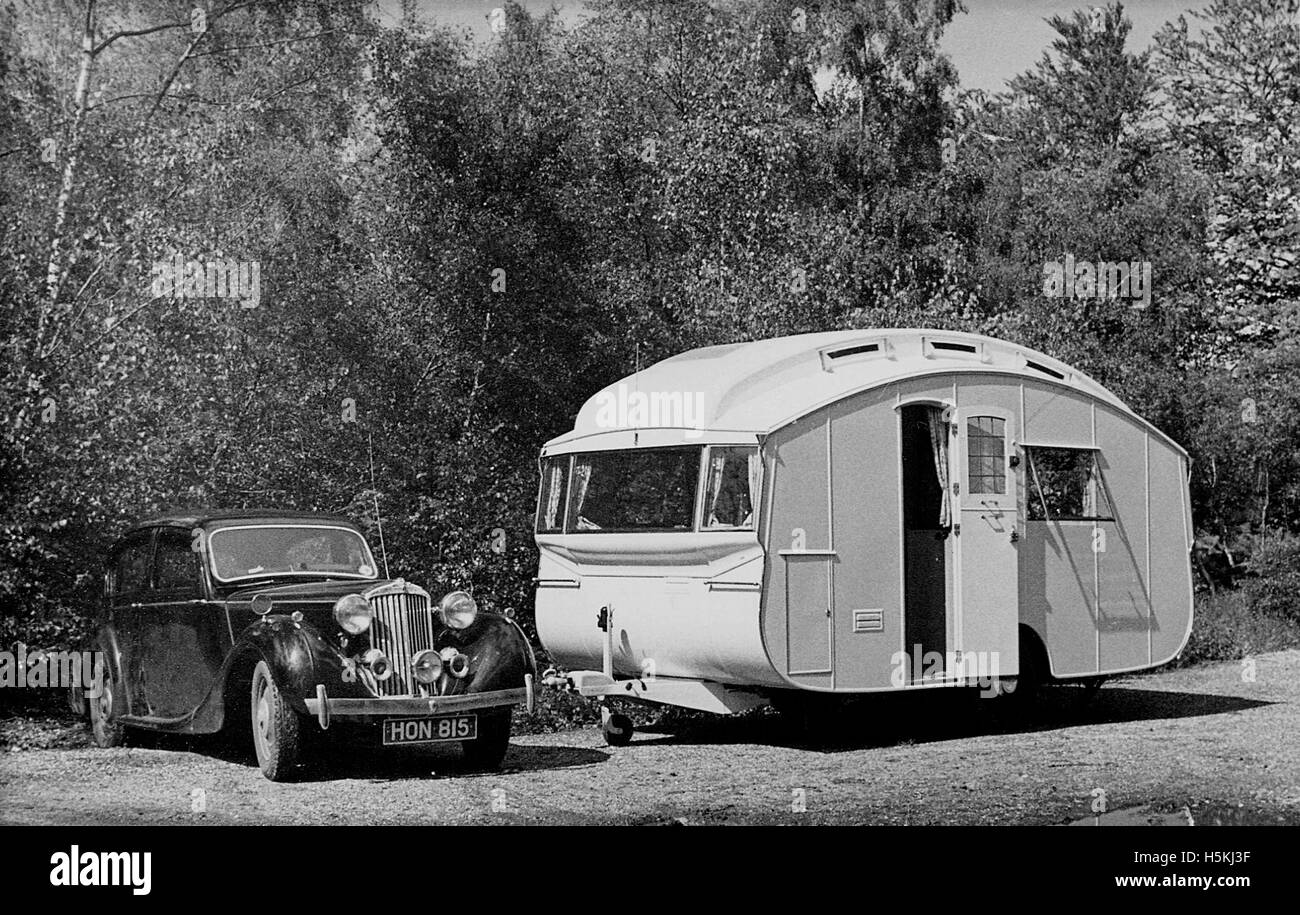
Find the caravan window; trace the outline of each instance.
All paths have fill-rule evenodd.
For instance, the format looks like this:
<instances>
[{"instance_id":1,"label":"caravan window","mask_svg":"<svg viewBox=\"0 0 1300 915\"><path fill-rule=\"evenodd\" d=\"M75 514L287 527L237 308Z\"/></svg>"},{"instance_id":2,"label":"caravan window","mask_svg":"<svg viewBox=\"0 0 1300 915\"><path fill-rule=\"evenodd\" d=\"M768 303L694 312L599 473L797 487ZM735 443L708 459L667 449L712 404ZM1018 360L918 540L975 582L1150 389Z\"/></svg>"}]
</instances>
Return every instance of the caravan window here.
<instances>
[{"instance_id":1,"label":"caravan window","mask_svg":"<svg viewBox=\"0 0 1300 915\"><path fill-rule=\"evenodd\" d=\"M574 455L565 531L571 533L667 532L692 530L701 451L698 447L596 452Z\"/></svg>"},{"instance_id":2,"label":"caravan window","mask_svg":"<svg viewBox=\"0 0 1300 915\"><path fill-rule=\"evenodd\" d=\"M1027 516L1029 520L1045 521L1086 520L1111 520L1113 516L1101 476L1097 453L1093 450L1061 448L1026 447L1029 489L1027 497Z\"/></svg>"},{"instance_id":3,"label":"caravan window","mask_svg":"<svg viewBox=\"0 0 1300 915\"><path fill-rule=\"evenodd\" d=\"M539 502L536 529L538 533L557 533L563 531L568 482L571 458L568 454L556 457L547 458L543 463L542 472L542 487Z\"/></svg>"},{"instance_id":4,"label":"caravan window","mask_svg":"<svg viewBox=\"0 0 1300 915\"><path fill-rule=\"evenodd\" d=\"M751 447L711 447L708 452L706 468L706 491L702 526L704 530L753 530L755 511L761 480L761 464L758 449Z\"/></svg>"}]
</instances>

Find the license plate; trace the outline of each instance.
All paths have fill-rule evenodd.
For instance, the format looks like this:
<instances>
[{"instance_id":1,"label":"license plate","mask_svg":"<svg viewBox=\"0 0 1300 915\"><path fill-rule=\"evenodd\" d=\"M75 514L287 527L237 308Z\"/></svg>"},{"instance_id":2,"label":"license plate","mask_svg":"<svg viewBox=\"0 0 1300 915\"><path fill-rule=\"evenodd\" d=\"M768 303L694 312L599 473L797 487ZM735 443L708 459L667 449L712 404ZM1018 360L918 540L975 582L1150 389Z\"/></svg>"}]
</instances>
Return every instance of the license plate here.
<instances>
[{"instance_id":1,"label":"license plate","mask_svg":"<svg viewBox=\"0 0 1300 915\"><path fill-rule=\"evenodd\" d=\"M385 719L383 725L383 745L395 745L418 744L446 741L477 739L477 715L462 715L415 718L395 718Z\"/></svg>"}]
</instances>

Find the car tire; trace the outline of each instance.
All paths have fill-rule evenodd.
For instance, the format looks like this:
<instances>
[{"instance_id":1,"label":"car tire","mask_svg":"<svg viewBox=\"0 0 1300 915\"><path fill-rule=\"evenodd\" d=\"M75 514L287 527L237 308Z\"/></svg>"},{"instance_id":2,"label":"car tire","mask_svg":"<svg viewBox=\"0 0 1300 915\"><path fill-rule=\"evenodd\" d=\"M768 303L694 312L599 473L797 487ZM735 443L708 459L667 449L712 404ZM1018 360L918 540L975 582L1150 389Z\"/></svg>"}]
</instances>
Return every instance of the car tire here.
<instances>
[{"instance_id":1,"label":"car tire","mask_svg":"<svg viewBox=\"0 0 1300 915\"><path fill-rule=\"evenodd\" d=\"M97 747L108 748L123 746L127 743L127 728L120 720L120 715L122 700L119 685L114 676L111 662L104 665L101 695L97 698L88 700L90 725L92 738Z\"/></svg>"},{"instance_id":2,"label":"car tire","mask_svg":"<svg viewBox=\"0 0 1300 915\"><path fill-rule=\"evenodd\" d=\"M251 684L251 719L254 748L259 766L264 776L272 781L286 781L292 778L300 754L302 731L299 716L290 706L271 676L266 661L259 661L254 669Z\"/></svg>"},{"instance_id":3,"label":"car tire","mask_svg":"<svg viewBox=\"0 0 1300 915\"><path fill-rule=\"evenodd\" d=\"M512 722L510 711L506 711L480 715L478 726L478 737L474 740L461 741L464 762L469 769L481 771L494 771L500 768L508 748Z\"/></svg>"}]
</instances>

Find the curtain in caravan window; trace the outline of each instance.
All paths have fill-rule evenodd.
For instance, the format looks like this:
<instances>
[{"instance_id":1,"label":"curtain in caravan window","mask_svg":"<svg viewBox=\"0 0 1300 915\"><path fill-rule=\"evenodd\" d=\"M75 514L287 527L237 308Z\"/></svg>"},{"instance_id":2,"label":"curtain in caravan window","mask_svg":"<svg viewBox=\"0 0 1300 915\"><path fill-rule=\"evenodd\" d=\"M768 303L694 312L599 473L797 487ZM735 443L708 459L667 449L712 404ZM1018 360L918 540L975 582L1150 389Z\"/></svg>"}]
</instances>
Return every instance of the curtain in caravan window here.
<instances>
[{"instance_id":1,"label":"curtain in caravan window","mask_svg":"<svg viewBox=\"0 0 1300 915\"><path fill-rule=\"evenodd\" d=\"M748 477L750 510L744 522L745 526L752 526L756 521L756 510L759 503L763 465L761 459L761 452L757 448L748 455Z\"/></svg>"},{"instance_id":2,"label":"curtain in caravan window","mask_svg":"<svg viewBox=\"0 0 1300 915\"><path fill-rule=\"evenodd\" d=\"M554 462L550 469L550 479L548 489L548 499L546 508L544 526L550 530L557 526L557 517L562 485L561 478L563 471L559 462Z\"/></svg>"},{"instance_id":3,"label":"curtain in caravan window","mask_svg":"<svg viewBox=\"0 0 1300 915\"><path fill-rule=\"evenodd\" d=\"M1101 476L1096 453L1090 453L1087 458L1089 470L1087 484L1084 490L1084 499L1083 512L1086 517L1094 518L1109 517L1111 514L1108 501L1103 488L1104 486Z\"/></svg>"},{"instance_id":4,"label":"curtain in caravan window","mask_svg":"<svg viewBox=\"0 0 1300 915\"><path fill-rule=\"evenodd\" d=\"M931 407L927 413L930 437L936 472L941 491L939 526L948 529L951 525L951 517L949 475L949 426L943 420L943 408Z\"/></svg>"},{"instance_id":5,"label":"curtain in caravan window","mask_svg":"<svg viewBox=\"0 0 1300 915\"><path fill-rule=\"evenodd\" d=\"M712 495L706 520L710 526L715 523L719 505L719 498L722 493L722 481L728 452L724 449L713 449L710 453L708 491Z\"/></svg>"},{"instance_id":6,"label":"curtain in caravan window","mask_svg":"<svg viewBox=\"0 0 1300 915\"><path fill-rule=\"evenodd\" d=\"M571 507L568 513L571 527L580 517L592 472L592 460L590 456L582 456L575 459L573 469L571 503Z\"/></svg>"}]
</instances>

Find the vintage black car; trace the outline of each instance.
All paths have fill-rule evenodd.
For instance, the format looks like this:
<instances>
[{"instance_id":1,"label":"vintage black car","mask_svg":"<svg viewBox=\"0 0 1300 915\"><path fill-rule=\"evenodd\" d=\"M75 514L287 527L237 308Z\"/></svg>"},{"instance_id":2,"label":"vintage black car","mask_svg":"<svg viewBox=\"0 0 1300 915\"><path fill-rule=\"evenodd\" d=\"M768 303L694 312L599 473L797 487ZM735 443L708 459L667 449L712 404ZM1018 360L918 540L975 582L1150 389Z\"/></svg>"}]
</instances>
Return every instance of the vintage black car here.
<instances>
[{"instance_id":1,"label":"vintage black car","mask_svg":"<svg viewBox=\"0 0 1300 915\"><path fill-rule=\"evenodd\" d=\"M524 702L531 712L536 663L525 635L508 615L480 610L466 591L452 591L434 606L427 591L401 579L383 579L361 530L348 519L328 514L260 510L165 516L135 526L116 543L109 555L97 647L105 655L102 695L85 703L97 745L119 746L134 728L192 734L249 727L261 772L274 781L294 777L309 730L331 728L385 747L459 742L465 762L476 768L498 768L509 744L512 708Z\"/></svg>"}]
</instances>

